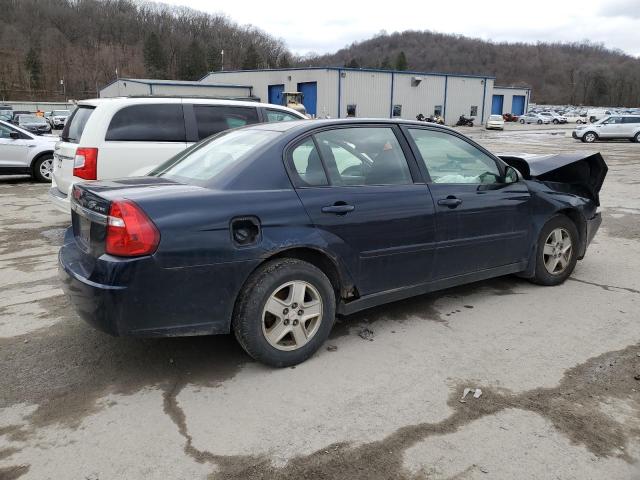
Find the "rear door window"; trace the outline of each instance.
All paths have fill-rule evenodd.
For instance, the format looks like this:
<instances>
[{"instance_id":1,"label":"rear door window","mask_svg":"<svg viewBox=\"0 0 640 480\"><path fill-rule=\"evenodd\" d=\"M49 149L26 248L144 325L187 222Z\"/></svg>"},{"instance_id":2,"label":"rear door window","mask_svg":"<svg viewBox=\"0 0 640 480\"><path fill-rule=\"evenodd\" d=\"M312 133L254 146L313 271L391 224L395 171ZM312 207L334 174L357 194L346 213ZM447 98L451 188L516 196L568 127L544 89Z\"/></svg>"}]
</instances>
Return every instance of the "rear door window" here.
<instances>
[{"instance_id":1,"label":"rear door window","mask_svg":"<svg viewBox=\"0 0 640 480\"><path fill-rule=\"evenodd\" d=\"M248 107L239 107L219 105L194 105L194 110L197 124L199 140L229 129L257 123L259 122L258 114L256 108Z\"/></svg>"},{"instance_id":2,"label":"rear door window","mask_svg":"<svg viewBox=\"0 0 640 480\"><path fill-rule=\"evenodd\" d=\"M300 118L287 112L271 109L267 109L266 112L267 122L276 122L287 121L300 120Z\"/></svg>"},{"instance_id":3,"label":"rear door window","mask_svg":"<svg viewBox=\"0 0 640 480\"><path fill-rule=\"evenodd\" d=\"M115 113L108 128L105 140L112 141L172 142L185 142L186 140L183 110L181 104L160 104L146 105L130 105Z\"/></svg>"},{"instance_id":4,"label":"rear door window","mask_svg":"<svg viewBox=\"0 0 640 480\"><path fill-rule=\"evenodd\" d=\"M67 121L61 135L61 139L66 142L75 143L79 142L86 125L90 117L96 108L92 106L79 105L73 112Z\"/></svg>"}]
</instances>

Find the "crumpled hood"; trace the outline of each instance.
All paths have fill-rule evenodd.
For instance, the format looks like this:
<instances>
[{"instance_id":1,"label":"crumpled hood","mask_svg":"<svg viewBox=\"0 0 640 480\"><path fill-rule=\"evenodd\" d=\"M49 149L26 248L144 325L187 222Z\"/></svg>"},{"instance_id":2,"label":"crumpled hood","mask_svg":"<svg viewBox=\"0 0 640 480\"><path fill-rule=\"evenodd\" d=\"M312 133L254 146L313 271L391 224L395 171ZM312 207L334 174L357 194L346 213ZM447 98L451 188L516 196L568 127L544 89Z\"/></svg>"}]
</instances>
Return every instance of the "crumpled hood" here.
<instances>
[{"instance_id":1,"label":"crumpled hood","mask_svg":"<svg viewBox=\"0 0 640 480\"><path fill-rule=\"evenodd\" d=\"M600 153L576 153L539 155L535 154L512 154L498 155L501 159L518 170L525 179L533 179L546 182L567 184L585 189L599 206L599 194L608 170L606 163Z\"/></svg>"}]
</instances>

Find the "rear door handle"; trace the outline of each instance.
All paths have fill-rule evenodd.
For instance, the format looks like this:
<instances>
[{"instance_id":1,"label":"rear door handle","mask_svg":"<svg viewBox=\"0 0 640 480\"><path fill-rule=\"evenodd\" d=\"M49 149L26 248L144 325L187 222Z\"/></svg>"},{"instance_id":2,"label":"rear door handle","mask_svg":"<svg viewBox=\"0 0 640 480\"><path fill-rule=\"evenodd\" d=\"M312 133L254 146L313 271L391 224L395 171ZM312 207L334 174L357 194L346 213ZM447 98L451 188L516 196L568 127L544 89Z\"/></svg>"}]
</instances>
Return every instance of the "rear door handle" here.
<instances>
[{"instance_id":1,"label":"rear door handle","mask_svg":"<svg viewBox=\"0 0 640 480\"><path fill-rule=\"evenodd\" d=\"M329 206L325 206L320 209L324 213L330 213L340 215L344 215L354 210L356 206L346 204L342 202L337 202L336 204Z\"/></svg>"},{"instance_id":2,"label":"rear door handle","mask_svg":"<svg viewBox=\"0 0 640 480\"><path fill-rule=\"evenodd\" d=\"M446 206L450 208L455 208L461 204L462 204L462 200L453 196L448 196L447 198L441 199L438 200L438 205Z\"/></svg>"}]
</instances>

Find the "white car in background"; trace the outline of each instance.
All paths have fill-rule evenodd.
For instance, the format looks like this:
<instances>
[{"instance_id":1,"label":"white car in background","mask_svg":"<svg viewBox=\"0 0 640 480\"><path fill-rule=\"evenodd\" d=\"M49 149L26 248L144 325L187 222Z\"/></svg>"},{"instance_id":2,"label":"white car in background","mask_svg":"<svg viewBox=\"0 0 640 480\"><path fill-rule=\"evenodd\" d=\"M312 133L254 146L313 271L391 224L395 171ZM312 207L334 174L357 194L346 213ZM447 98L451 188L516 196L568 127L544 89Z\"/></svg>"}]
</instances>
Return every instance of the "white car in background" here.
<instances>
[{"instance_id":1,"label":"white car in background","mask_svg":"<svg viewBox=\"0 0 640 480\"><path fill-rule=\"evenodd\" d=\"M580 114L580 112L568 112L563 115L567 118L567 123L584 124L588 122L588 118L587 118L586 114Z\"/></svg>"},{"instance_id":2,"label":"white car in background","mask_svg":"<svg viewBox=\"0 0 640 480\"><path fill-rule=\"evenodd\" d=\"M536 113L528 113L521 116L518 121L522 124L549 124L551 120L547 117L544 117Z\"/></svg>"},{"instance_id":3,"label":"white car in background","mask_svg":"<svg viewBox=\"0 0 640 480\"><path fill-rule=\"evenodd\" d=\"M504 127L505 123L503 118L502 115L490 115L486 123L486 129L495 129L504 130Z\"/></svg>"},{"instance_id":4,"label":"white car in background","mask_svg":"<svg viewBox=\"0 0 640 480\"><path fill-rule=\"evenodd\" d=\"M50 124L53 129L61 129L63 128L68 117L70 116L71 112L70 110L54 110L45 115L45 117Z\"/></svg>"},{"instance_id":5,"label":"white car in background","mask_svg":"<svg viewBox=\"0 0 640 480\"><path fill-rule=\"evenodd\" d=\"M56 142L60 139L56 136L44 135L37 135L5 121L0 121L0 175L11 175L24 174L31 175L36 181L47 182L51 181L53 154Z\"/></svg>"},{"instance_id":6,"label":"white car in background","mask_svg":"<svg viewBox=\"0 0 640 480\"><path fill-rule=\"evenodd\" d=\"M59 210L70 213L70 193L75 182L109 179L132 176L144 176L156 167L193 144L207 137L229 129L255 123L307 119L307 117L290 108L257 102L199 98L161 97L122 97L80 101L66 123L54 153L52 187L49 192L50 199Z\"/></svg>"},{"instance_id":7,"label":"white car in background","mask_svg":"<svg viewBox=\"0 0 640 480\"><path fill-rule=\"evenodd\" d=\"M627 139L633 142L640 143L640 115L612 115L595 123L576 127L572 135L575 138L587 143L592 143L601 139Z\"/></svg>"},{"instance_id":8,"label":"white car in background","mask_svg":"<svg viewBox=\"0 0 640 480\"><path fill-rule=\"evenodd\" d=\"M554 111L544 111L539 114L541 117L549 119L550 123L557 124L564 124L568 123L568 122L567 118L561 115Z\"/></svg>"}]
</instances>

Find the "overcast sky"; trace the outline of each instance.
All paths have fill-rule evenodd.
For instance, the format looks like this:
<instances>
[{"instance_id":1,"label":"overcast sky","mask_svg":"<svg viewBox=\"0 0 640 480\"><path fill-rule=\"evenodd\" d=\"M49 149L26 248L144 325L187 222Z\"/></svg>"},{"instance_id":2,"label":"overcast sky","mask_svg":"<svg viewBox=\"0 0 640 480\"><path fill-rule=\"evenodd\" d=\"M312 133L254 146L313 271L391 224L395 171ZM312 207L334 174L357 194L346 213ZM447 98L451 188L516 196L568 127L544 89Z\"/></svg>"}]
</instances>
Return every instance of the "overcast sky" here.
<instances>
[{"instance_id":1,"label":"overcast sky","mask_svg":"<svg viewBox=\"0 0 640 480\"><path fill-rule=\"evenodd\" d=\"M250 0L217 2L210 0L164 0L163 3L188 6L195 9L215 13L224 13L238 23L254 25L272 35L283 39L291 50L298 54L332 52L355 41L364 40L383 30L390 32L411 29L453 33L497 41L580 41L585 39L603 43L609 48L616 48L640 58L640 0L459 0L437 1L428 0L410 1L405 0L385 1L324 0L308 2L274 2L263 0Z\"/></svg>"}]
</instances>

